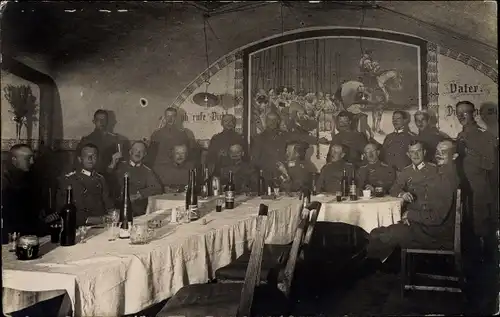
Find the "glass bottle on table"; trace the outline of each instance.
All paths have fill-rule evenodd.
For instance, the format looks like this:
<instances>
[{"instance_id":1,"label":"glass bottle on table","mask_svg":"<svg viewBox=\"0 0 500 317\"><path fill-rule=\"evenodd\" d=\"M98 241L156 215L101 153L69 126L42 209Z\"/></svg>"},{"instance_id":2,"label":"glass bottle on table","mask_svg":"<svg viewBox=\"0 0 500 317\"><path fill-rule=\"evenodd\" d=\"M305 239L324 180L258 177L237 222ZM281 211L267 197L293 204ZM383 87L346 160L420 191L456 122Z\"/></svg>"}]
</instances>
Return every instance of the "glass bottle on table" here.
<instances>
[{"instance_id":1,"label":"glass bottle on table","mask_svg":"<svg viewBox=\"0 0 500 317\"><path fill-rule=\"evenodd\" d=\"M206 198L210 197L213 195L212 186L212 180L210 176L209 169L208 167L205 167L204 170L203 180L201 188L201 197Z\"/></svg>"},{"instance_id":2,"label":"glass bottle on table","mask_svg":"<svg viewBox=\"0 0 500 317\"><path fill-rule=\"evenodd\" d=\"M66 203L62 208L60 212L60 216L62 220L61 224L62 224L60 239L60 246L72 246L76 244L76 217L77 209L73 202L73 196L72 187L73 186L69 185L66 190Z\"/></svg>"},{"instance_id":3,"label":"glass bottle on table","mask_svg":"<svg viewBox=\"0 0 500 317\"><path fill-rule=\"evenodd\" d=\"M191 173L190 179L190 183L188 187L189 194L188 203L188 209L187 207L188 214L187 216L191 222L192 221L199 219L198 208L198 198L195 181L196 177L196 173L194 169ZM185 194L188 195L188 193Z\"/></svg>"},{"instance_id":4,"label":"glass bottle on table","mask_svg":"<svg viewBox=\"0 0 500 317\"><path fill-rule=\"evenodd\" d=\"M266 186L265 179L263 174L263 170L262 169L259 171L258 184L258 196L265 196L266 194Z\"/></svg>"},{"instance_id":5,"label":"glass bottle on table","mask_svg":"<svg viewBox=\"0 0 500 317\"><path fill-rule=\"evenodd\" d=\"M228 181L225 187L225 209L234 209L235 188L235 185L233 179L233 172L229 170L229 176Z\"/></svg>"},{"instance_id":6,"label":"glass bottle on table","mask_svg":"<svg viewBox=\"0 0 500 317\"><path fill-rule=\"evenodd\" d=\"M120 212L120 223L119 238L124 239L130 238L130 231L132 227L133 223L133 214L131 208L131 204L129 190L129 174L125 172L124 179L124 183L122 197L122 202Z\"/></svg>"},{"instance_id":7,"label":"glass bottle on table","mask_svg":"<svg viewBox=\"0 0 500 317\"><path fill-rule=\"evenodd\" d=\"M348 197L349 195L349 185L347 173L346 169L344 167L343 171L343 175L341 179L341 187L342 197Z\"/></svg>"}]
</instances>

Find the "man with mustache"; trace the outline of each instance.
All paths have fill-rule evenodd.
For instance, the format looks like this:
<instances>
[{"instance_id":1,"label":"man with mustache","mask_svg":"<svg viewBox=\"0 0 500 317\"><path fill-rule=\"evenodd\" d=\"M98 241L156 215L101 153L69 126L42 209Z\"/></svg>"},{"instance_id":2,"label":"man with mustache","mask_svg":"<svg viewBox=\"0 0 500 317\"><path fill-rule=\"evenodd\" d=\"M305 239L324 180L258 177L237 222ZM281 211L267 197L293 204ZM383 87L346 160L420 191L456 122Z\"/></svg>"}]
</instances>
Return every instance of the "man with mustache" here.
<instances>
[{"instance_id":1,"label":"man with mustache","mask_svg":"<svg viewBox=\"0 0 500 317\"><path fill-rule=\"evenodd\" d=\"M216 171L216 174L220 174L221 184L223 185L227 184L229 177L230 170L233 174L233 179L236 189L237 193L249 192L253 191L256 186L256 180L257 174L250 164L249 164L243 160L244 156L244 150L242 145L239 142L229 145L229 149L228 158L229 160L227 165Z\"/></svg>"},{"instance_id":2,"label":"man with mustache","mask_svg":"<svg viewBox=\"0 0 500 317\"><path fill-rule=\"evenodd\" d=\"M114 172L119 189L117 192L117 207L122 201L123 196L124 176L127 172L129 176L129 191L133 214L135 216L143 215L145 213L148 201L148 197L162 193L162 187L157 177L151 169L145 165L143 161L147 153L147 145L141 141L135 141L132 145L129 151L129 156L130 158L128 162L113 162L109 167L114 170Z\"/></svg>"},{"instance_id":3,"label":"man with mustache","mask_svg":"<svg viewBox=\"0 0 500 317\"><path fill-rule=\"evenodd\" d=\"M469 198L469 207L472 207L472 215L472 220L474 232L479 241L479 248L482 258L485 260L491 257L494 250L494 240L492 224L498 223L498 211L493 211L494 197L492 190L490 175L495 171L497 162L497 142L493 135L489 133L478 125L474 117L475 109L475 105L468 101L461 101L456 104L456 114L459 121L463 128L457 137L459 157L459 171L463 174L464 186ZM498 187L492 189L498 193Z\"/></svg>"},{"instance_id":4,"label":"man with mustache","mask_svg":"<svg viewBox=\"0 0 500 317\"><path fill-rule=\"evenodd\" d=\"M364 149L364 157L368 164L360 167L357 174L358 180L358 187L360 191L365 189L369 190L373 193L376 187L383 187L384 193L388 193L395 180L396 174L394 169L383 162L381 162L379 158L380 152L376 143L368 143Z\"/></svg>"},{"instance_id":5,"label":"man with mustache","mask_svg":"<svg viewBox=\"0 0 500 317\"><path fill-rule=\"evenodd\" d=\"M195 164L189 159L188 145L180 143L173 146L172 153L173 161L159 170L154 170L159 177L161 183L164 187L164 191L167 193L172 192L183 192L189 181L189 171L195 168Z\"/></svg>"},{"instance_id":6,"label":"man with mustache","mask_svg":"<svg viewBox=\"0 0 500 317\"><path fill-rule=\"evenodd\" d=\"M221 120L221 124L223 128L223 131L213 136L209 144L206 163L210 168L212 170L218 170L229 165L231 162L229 155L229 147L235 144L239 144L243 150L246 148L246 143L242 135L235 131L236 121L235 115L228 114L224 114Z\"/></svg>"},{"instance_id":7,"label":"man with mustache","mask_svg":"<svg viewBox=\"0 0 500 317\"><path fill-rule=\"evenodd\" d=\"M408 147L408 155L412 163L401 171L398 175L395 183L390 191L391 195L404 199L404 213L400 222L396 224L371 230L367 252L369 258L385 262L397 247L406 248L424 248L449 249L453 247L454 210L452 209L454 196L458 184L450 179L450 174L431 163L425 162L425 150L422 143L414 140Z\"/></svg>"},{"instance_id":8,"label":"man with mustache","mask_svg":"<svg viewBox=\"0 0 500 317\"><path fill-rule=\"evenodd\" d=\"M435 162L435 156L436 148L439 142L443 140L446 136L439 131L436 127L429 124L430 115L426 112L422 111L417 111L414 116L415 123L418 129L418 134L416 138L424 143L425 148L426 152L426 161Z\"/></svg>"},{"instance_id":9,"label":"man with mustache","mask_svg":"<svg viewBox=\"0 0 500 317\"><path fill-rule=\"evenodd\" d=\"M348 150L346 146L341 144L331 144L329 150L327 157L327 164L322 167L317 182L318 191L334 194L338 191L341 191L341 181L344 169L346 172L348 177L351 178L354 173L354 166L344 159Z\"/></svg>"},{"instance_id":10,"label":"man with mustache","mask_svg":"<svg viewBox=\"0 0 500 317\"><path fill-rule=\"evenodd\" d=\"M346 157L346 161L353 164L354 166L359 167L361 164L361 156L365 146L368 142L366 135L360 132L356 131L352 129L351 120L351 114L346 111L341 111L336 119L337 121L337 129L339 133L333 136L331 143L334 144L341 144L346 146L349 148L349 152Z\"/></svg>"},{"instance_id":11,"label":"man with mustache","mask_svg":"<svg viewBox=\"0 0 500 317\"><path fill-rule=\"evenodd\" d=\"M386 136L382 146L383 160L390 166L394 168L398 171L402 171L407 166L412 163L407 154L407 150L410 143L415 139L415 135L409 131L407 124L409 123L410 118L408 112L398 110L393 112L392 121L395 131Z\"/></svg>"}]
</instances>

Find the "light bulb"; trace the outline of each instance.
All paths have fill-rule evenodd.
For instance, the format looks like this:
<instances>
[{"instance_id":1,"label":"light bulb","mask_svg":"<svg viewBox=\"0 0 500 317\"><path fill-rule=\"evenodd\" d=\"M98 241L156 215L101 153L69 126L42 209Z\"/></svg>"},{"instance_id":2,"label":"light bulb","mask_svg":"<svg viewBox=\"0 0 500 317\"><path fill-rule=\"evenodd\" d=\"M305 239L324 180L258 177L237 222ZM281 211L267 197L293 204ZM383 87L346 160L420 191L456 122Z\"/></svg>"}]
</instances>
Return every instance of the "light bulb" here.
<instances>
[{"instance_id":1,"label":"light bulb","mask_svg":"<svg viewBox=\"0 0 500 317\"><path fill-rule=\"evenodd\" d=\"M205 95L204 100L207 104L208 100L208 97L206 96Z\"/></svg>"}]
</instances>

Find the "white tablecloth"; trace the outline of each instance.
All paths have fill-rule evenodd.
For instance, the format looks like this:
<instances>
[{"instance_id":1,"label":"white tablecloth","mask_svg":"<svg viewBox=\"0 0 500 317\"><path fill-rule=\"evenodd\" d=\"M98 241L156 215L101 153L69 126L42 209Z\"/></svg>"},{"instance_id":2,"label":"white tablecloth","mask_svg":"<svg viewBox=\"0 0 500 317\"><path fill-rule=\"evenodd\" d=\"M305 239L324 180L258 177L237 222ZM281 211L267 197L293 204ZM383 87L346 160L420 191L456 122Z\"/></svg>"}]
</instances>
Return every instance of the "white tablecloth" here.
<instances>
[{"instance_id":1,"label":"white tablecloth","mask_svg":"<svg viewBox=\"0 0 500 317\"><path fill-rule=\"evenodd\" d=\"M336 222L348 224L360 227L369 233L375 228L388 226L401 220L401 215L402 199L392 197L374 198L366 200L336 202L335 197L328 196L317 199L323 203L318 217L318 221L332 222Z\"/></svg>"},{"instance_id":2,"label":"white tablecloth","mask_svg":"<svg viewBox=\"0 0 500 317\"><path fill-rule=\"evenodd\" d=\"M14 254L3 249L3 287L20 291L35 292L66 290L72 301L74 314L78 316L116 316L135 313L172 296L178 290L185 285L205 282L212 278L215 270L228 264L242 254L255 235L255 222L259 203L264 202L270 206L270 223L266 238L267 243L289 243L298 220L296 207L299 202L297 198L284 198L273 201L265 201L255 198L243 203L233 210L223 211L219 213L212 212L202 218L206 219L205 225L200 221L179 225L168 225L162 229L165 236L146 245L130 245L128 240L107 241L107 234L96 235L85 243L69 247L58 247L36 260L23 262L15 260ZM4 301L4 313L16 311L25 307L12 307L16 303Z\"/></svg>"}]
</instances>

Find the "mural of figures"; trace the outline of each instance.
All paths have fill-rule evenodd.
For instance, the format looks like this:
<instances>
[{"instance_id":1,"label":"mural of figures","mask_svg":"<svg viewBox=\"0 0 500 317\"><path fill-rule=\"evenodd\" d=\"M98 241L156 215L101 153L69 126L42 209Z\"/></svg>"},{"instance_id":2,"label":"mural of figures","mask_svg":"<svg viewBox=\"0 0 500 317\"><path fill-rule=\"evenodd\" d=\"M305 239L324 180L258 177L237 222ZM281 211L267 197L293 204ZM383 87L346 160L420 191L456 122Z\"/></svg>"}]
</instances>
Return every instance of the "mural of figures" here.
<instances>
[{"instance_id":1,"label":"mural of figures","mask_svg":"<svg viewBox=\"0 0 500 317\"><path fill-rule=\"evenodd\" d=\"M299 125L301 132L316 136L318 141L314 146L313 160L324 161L328 147L327 143L338 131L336 127L336 118L340 111L348 111L352 116L352 128L366 135L367 138L382 143L386 135L394 131L391 118L394 110L413 112L422 107L421 78L421 54L419 46L382 39L338 36L298 40L266 48L249 54L249 90L251 94L249 126L250 137L257 135L265 129L265 118L267 113L274 112L279 114L281 121L281 131L292 131Z\"/></svg>"}]
</instances>

